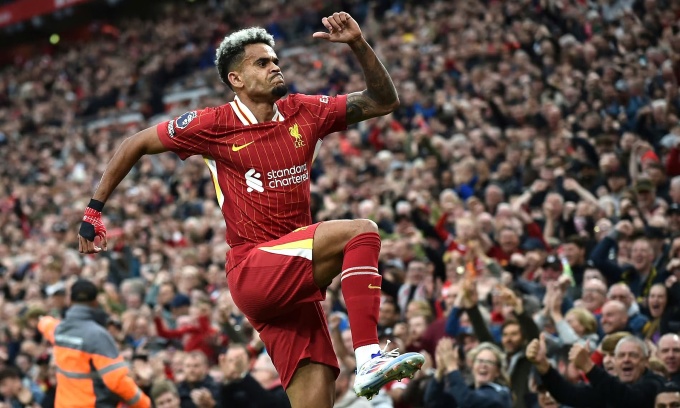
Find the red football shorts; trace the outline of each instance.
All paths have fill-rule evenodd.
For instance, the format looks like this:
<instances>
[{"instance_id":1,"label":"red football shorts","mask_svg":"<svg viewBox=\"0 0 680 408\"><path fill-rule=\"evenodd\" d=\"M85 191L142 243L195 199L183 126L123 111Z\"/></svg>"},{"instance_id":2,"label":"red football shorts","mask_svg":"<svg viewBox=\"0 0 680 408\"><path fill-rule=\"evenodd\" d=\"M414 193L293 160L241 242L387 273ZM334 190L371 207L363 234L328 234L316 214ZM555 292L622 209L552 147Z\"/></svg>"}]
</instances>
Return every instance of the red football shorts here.
<instances>
[{"instance_id":1,"label":"red football shorts","mask_svg":"<svg viewBox=\"0 0 680 408\"><path fill-rule=\"evenodd\" d=\"M325 297L325 291L318 288L313 279L312 264L312 253L314 233L319 223L293 231L279 239L260 244L249 252L245 259L228 273L228 284L234 301L258 332L279 374L284 390L288 386L300 361L306 359L330 366L334 371L337 379L339 372L338 361L333 349L325 315L320 303Z\"/></svg>"}]
</instances>

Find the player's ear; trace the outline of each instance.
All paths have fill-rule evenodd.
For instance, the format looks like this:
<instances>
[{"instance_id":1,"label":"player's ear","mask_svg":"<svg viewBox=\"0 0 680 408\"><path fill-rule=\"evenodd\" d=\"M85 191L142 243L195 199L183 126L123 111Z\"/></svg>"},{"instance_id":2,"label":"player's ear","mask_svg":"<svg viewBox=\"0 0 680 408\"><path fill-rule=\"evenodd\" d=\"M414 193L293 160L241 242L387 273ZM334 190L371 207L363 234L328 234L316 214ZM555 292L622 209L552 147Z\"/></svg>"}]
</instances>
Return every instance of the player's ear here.
<instances>
[{"instance_id":1,"label":"player's ear","mask_svg":"<svg viewBox=\"0 0 680 408\"><path fill-rule=\"evenodd\" d=\"M241 73L237 71L233 71L228 73L228 77L227 78L228 80L231 84L234 89L238 89L242 87L243 87L243 81Z\"/></svg>"}]
</instances>

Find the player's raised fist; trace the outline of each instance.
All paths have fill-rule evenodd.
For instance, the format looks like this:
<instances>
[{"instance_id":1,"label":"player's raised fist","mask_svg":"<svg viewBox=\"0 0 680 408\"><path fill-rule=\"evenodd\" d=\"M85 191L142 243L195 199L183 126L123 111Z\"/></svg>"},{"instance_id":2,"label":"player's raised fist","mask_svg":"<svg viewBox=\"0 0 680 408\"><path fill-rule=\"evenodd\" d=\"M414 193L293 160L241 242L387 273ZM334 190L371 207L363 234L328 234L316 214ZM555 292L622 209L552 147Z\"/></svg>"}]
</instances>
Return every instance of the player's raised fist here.
<instances>
[{"instance_id":1,"label":"player's raised fist","mask_svg":"<svg viewBox=\"0 0 680 408\"><path fill-rule=\"evenodd\" d=\"M357 22L346 12L337 12L332 15L321 19L328 32L317 32L313 34L313 37L327 40L332 42L349 43L362 39L362 35L361 30Z\"/></svg>"},{"instance_id":2,"label":"player's raised fist","mask_svg":"<svg viewBox=\"0 0 680 408\"><path fill-rule=\"evenodd\" d=\"M81 224L78 237L79 248L79 252L87 254L94 253L107 250L106 229L101 218L101 212L105 203L92 199L85 211ZM99 237L100 241L100 246L95 245L95 237Z\"/></svg>"}]
</instances>

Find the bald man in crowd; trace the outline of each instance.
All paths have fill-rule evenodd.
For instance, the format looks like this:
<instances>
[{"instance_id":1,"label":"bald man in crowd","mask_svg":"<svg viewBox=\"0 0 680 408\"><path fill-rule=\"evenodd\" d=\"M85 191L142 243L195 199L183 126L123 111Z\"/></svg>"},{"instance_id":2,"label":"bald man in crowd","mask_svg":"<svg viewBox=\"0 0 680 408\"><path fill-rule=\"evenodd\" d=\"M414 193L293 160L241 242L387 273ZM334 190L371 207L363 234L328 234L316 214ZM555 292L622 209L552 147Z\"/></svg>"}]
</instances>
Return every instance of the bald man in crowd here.
<instances>
[{"instance_id":1,"label":"bald man in crowd","mask_svg":"<svg viewBox=\"0 0 680 408\"><path fill-rule=\"evenodd\" d=\"M623 283L618 283L611 286L607 296L608 300L617 300L621 302L625 305L627 311L628 319L627 325L631 332L637 334L641 333L644 327L649 320L646 316L640 313L640 308L632 292L627 284Z\"/></svg>"},{"instance_id":2,"label":"bald man in crowd","mask_svg":"<svg viewBox=\"0 0 680 408\"><path fill-rule=\"evenodd\" d=\"M602 308L602 314L600 320L600 327L603 334L606 335L621 331L628 331L628 316L627 309L623 303L617 300L608 300ZM633 333L636 334L640 333Z\"/></svg>"},{"instance_id":3,"label":"bald man in crowd","mask_svg":"<svg viewBox=\"0 0 680 408\"><path fill-rule=\"evenodd\" d=\"M680 386L680 336L674 333L668 333L661 337L658 343L657 352L657 356L665 365L669 373L670 380L677 385Z\"/></svg>"}]
</instances>

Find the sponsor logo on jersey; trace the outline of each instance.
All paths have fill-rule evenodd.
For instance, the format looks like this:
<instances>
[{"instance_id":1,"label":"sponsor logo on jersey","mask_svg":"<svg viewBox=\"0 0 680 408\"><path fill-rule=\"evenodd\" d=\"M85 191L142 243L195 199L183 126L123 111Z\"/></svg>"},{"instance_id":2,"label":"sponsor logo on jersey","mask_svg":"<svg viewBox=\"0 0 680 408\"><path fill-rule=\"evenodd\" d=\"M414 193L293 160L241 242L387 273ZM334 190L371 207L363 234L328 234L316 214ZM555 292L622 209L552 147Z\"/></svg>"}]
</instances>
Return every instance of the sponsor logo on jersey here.
<instances>
[{"instance_id":1,"label":"sponsor logo on jersey","mask_svg":"<svg viewBox=\"0 0 680 408\"><path fill-rule=\"evenodd\" d=\"M195 111L191 111L183 114L176 119L176 123L175 126L179 129L185 129L190 123L192 121L197 117L197 113Z\"/></svg>"},{"instance_id":2,"label":"sponsor logo on jersey","mask_svg":"<svg viewBox=\"0 0 680 408\"><path fill-rule=\"evenodd\" d=\"M168 122L167 128L167 132L170 138L172 138L175 136L174 125L174 120L173 122L172 120Z\"/></svg>"},{"instance_id":3,"label":"sponsor logo on jersey","mask_svg":"<svg viewBox=\"0 0 680 408\"><path fill-rule=\"evenodd\" d=\"M299 166L293 166L289 168L268 171L266 175L267 179L267 186L270 188L284 187L302 183L309 179L307 168L307 163Z\"/></svg>"},{"instance_id":4,"label":"sponsor logo on jersey","mask_svg":"<svg viewBox=\"0 0 680 408\"><path fill-rule=\"evenodd\" d=\"M247 191L248 192L256 191L260 193L264 192L263 183L261 179L261 174L254 169L249 169L245 174L246 185L248 186Z\"/></svg>"},{"instance_id":5,"label":"sponsor logo on jersey","mask_svg":"<svg viewBox=\"0 0 680 408\"><path fill-rule=\"evenodd\" d=\"M329 97L324 95L320 97L320 102L326 104L329 102Z\"/></svg>"},{"instance_id":6,"label":"sponsor logo on jersey","mask_svg":"<svg viewBox=\"0 0 680 408\"><path fill-rule=\"evenodd\" d=\"M254 169L248 170L245 174L246 185L248 186L247 191L249 193L256 191L260 193L264 192L264 187L272 189L290 186L303 183L309 179L307 164L281 169L268 171L263 182L262 178L262 174Z\"/></svg>"},{"instance_id":7,"label":"sponsor logo on jersey","mask_svg":"<svg viewBox=\"0 0 680 408\"><path fill-rule=\"evenodd\" d=\"M296 148L302 147L306 145L305 144L301 134L297 123L296 122L293 126L289 127L289 131L290 135L294 138L294 144Z\"/></svg>"}]
</instances>

